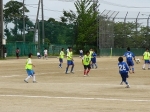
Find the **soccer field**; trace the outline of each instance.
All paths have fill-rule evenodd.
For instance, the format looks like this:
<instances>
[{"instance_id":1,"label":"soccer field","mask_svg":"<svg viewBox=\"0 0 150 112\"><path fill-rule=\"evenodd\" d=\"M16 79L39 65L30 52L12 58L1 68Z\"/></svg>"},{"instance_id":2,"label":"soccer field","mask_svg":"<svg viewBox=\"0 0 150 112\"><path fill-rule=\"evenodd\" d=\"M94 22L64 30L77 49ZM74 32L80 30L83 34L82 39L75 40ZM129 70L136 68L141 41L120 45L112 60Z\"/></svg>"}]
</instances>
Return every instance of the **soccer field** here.
<instances>
[{"instance_id":1,"label":"soccer field","mask_svg":"<svg viewBox=\"0 0 150 112\"><path fill-rule=\"evenodd\" d=\"M98 69L91 69L88 77L83 77L83 67L81 63L81 59L78 57L74 58L75 65L74 74L65 74L66 63L66 59L64 59L63 68L58 68L59 63L57 58L49 58L48 60L38 59L32 59L32 60L36 67L34 68L36 75L36 79L38 83L32 83L32 79L29 79L29 83L26 83L23 81L27 76L26 72L24 68L26 59L15 59L1 60L0 63L0 110L2 112L149 112L150 108L149 106L150 102L150 70L142 70L143 60L139 64L135 64L135 74L129 74L129 78L128 81L131 87L129 88L125 88L126 84L120 86L121 78L118 72L118 57L102 57L97 59Z\"/></svg>"}]
</instances>

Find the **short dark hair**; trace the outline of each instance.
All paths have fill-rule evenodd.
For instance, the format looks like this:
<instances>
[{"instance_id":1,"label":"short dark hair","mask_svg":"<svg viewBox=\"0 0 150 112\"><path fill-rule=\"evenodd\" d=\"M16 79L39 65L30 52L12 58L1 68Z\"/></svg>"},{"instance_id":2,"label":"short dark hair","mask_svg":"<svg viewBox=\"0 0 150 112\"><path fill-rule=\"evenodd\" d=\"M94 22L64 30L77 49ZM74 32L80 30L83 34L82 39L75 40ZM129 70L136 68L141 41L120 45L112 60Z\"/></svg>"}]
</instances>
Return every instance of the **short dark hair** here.
<instances>
[{"instance_id":1,"label":"short dark hair","mask_svg":"<svg viewBox=\"0 0 150 112\"><path fill-rule=\"evenodd\" d=\"M91 52L87 51L86 50L86 54Z\"/></svg>"},{"instance_id":2,"label":"short dark hair","mask_svg":"<svg viewBox=\"0 0 150 112\"><path fill-rule=\"evenodd\" d=\"M130 47L128 47L127 50L130 51Z\"/></svg>"},{"instance_id":3,"label":"short dark hair","mask_svg":"<svg viewBox=\"0 0 150 112\"><path fill-rule=\"evenodd\" d=\"M28 56L30 59L32 55L32 53L29 53Z\"/></svg>"},{"instance_id":4,"label":"short dark hair","mask_svg":"<svg viewBox=\"0 0 150 112\"><path fill-rule=\"evenodd\" d=\"M64 50L64 48L63 48L60 50Z\"/></svg>"},{"instance_id":5,"label":"short dark hair","mask_svg":"<svg viewBox=\"0 0 150 112\"><path fill-rule=\"evenodd\" d=\"M120 62L124 61L123 60L123 57L119 57L118 60Z\"/></svg>"},{"instance_id":6,"label":"short dark hair","mask_svg":"<svg viewBox=\"0 0 150 112\"><path fill-rule=\"evenodd\" d=\"M149 50L149 48L146 48L146 50Z\"/></svg>"}]
</instances>

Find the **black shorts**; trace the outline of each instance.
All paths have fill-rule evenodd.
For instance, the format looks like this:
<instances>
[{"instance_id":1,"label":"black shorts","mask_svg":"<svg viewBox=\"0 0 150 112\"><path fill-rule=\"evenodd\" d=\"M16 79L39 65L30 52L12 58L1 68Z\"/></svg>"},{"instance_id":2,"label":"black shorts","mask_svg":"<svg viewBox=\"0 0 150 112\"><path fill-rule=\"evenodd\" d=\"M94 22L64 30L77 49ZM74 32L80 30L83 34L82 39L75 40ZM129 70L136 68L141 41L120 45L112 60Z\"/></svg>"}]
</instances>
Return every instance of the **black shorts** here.
<instances>
[{"instance_id":1,"label":"black shorts","mask_svg":"<svg viewBox=\"0 0 150 112\"><path fill-rule=\"evenodd\" d=\"M88 69L86 68L91 69L90 63L89 65L84 65L84 69Z\"/></svg>"},{"instance_id":2,"label":"black shorts","mask_svg":"<svg viewBox=\"0 0 150 112\"><path fill-rule=\"evenodd\" d=\"M16 57L19 57L19 53L16 53Z\"/></svg>"}]
</instances>

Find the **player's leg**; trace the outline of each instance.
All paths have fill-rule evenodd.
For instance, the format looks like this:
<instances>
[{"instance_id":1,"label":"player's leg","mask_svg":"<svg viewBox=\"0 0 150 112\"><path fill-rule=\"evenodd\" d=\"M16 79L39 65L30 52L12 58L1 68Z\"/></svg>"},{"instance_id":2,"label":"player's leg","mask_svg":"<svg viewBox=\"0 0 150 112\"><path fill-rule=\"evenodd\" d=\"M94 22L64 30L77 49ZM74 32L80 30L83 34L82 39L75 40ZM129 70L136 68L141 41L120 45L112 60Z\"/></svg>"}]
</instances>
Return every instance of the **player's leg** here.
<instances>
[{"instance_id":1,"label":"player's leg","mask_svg":"<svg viewBox=\"0 0 150 112\"><path fill-rule=\"evenodd\" d=\"M26 71L28 76L27 77L25 80L24 78L24 82L28 83L28 79L30 79L32 77L32 73L30 69L29 71L28 68Z\"/></svg>"},{"instance_id":2,"label":"player's leg","mask_svg":"<svg viewBox=\"0 0 150 112\"><path fill-rule=\"evenodd\" d=\"M63 59L59 58L59 63L60 61L59 67L62 68Z\"/></svg>"},{"instance_id":3,"label":"player's leg","mask_svg":"<svg viewBox=\"0 0 150 112\"><path fill-rule=\"evenodd\" d=\"M87 66L88 68L86 75L88 75L90 71L91 67L90 65Z\"/></svg>"},{"instance_id":4,"label":"player's leg","mask_svg":"<svg viewBox=\"0 0 150 112\"><path fill-rule=\"evenodd\" d=\"M128 81L127 83L128 73L124 74L123 75L123 80L127 86L125 87L128 88L130 87Z\"/></svg>"},{"instance_id":5,"label":"player's leg","mask_svg":"<svg viewBox=\"0 0 150 112\"><path fill-rule=\"evenodd\" d=\"M123 78L123 74L120 74L121 76L122 81L121 81L120 85L123 85L123 81L124 83Z\"/></svg>"},{"instance_id":6,"label":"player's leg","mask_svg":"<svg viewBox=\"0 0 150 112\"><path fill-rule=\"evenodd\" d=\"M142 69L145 70L145 65L147 64L147 60L144 60L144 63Z\"/></svg>"},{"instance_id":7,"label":"player's leg","mask_svg":"<svg viewBox=\"0 0 150 112\"><path fill-rule=\"evenodd\" d=\"M134 73L134 64L132 60L130 64L131 65L132 73Z\"/></svg>"},{"instance_id":8,"label":"player's leg","mask_svg":"<svg viewBox=\"0 0 150 112\"><path fill-rule=\"evenodd\" d=\"M33 76L32 74L33 78L33 83L38 83L36 82L35 73L33 69L32 72Z\"/></svg>"},{"instance_id":9,"label":"player's leg","mask_svg":"<svg viewBox=\"0 0 150 112\"><path fill-rule=\"evenodd\" d=\"M71 71L69 72L74 73L73 71L74 67L74 63L75 62L71 61L71 66L72 64Z\"/></svg>"},{"instance_id":10,"label":"player's leg","mask_svg":"<svg viewBox=\"0 0 150 112\"><path fill-rule=\"evenodd\" d=\"M70 64L70 60L67 60L67 65L65 74L66 73L67 75L68 71Z\"/></svg>"},{"instance_id":11,"label":"player's leg","mask_svg":"<svg viewBox=\"0 0 150 112\"><path fill-rule=\"evenodd\" d=\"M87 67L88 66L84 65L84 76L86 76L86 71Z\"/></svg>"},{"instance_id":12,"label":"player's leg","mask_svg":"<svg viewBox=\"0 0 150 112\"><path fill-rule=\"evenodd\" d=\"M150 70L150 61L148 59L148 70Z\"/></svg>"}]
</instances>

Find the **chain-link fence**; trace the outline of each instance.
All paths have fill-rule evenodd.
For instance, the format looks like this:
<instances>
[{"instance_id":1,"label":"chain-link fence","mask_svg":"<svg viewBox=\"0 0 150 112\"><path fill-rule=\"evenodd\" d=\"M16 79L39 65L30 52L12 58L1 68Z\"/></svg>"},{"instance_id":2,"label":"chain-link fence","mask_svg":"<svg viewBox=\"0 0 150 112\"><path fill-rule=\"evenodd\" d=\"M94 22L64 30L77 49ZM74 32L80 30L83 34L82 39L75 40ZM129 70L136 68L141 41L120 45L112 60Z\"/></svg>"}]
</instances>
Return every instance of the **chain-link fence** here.
<instances>
[{"instance_id":1,"label":"chain-link fence","mask_svg":"<svg viewBox=\"0 0 150 112\"><path fill-rule=\"evenodd\" d=\"M99 49L104 48L124 48L128 47L137 48L141 48L150 47L150 32L149 34L150 29L149 25L150 13L134 12L120 12L108 10L105 10L101 13L100 13L98 21L99 22L98 39L98 47Z\"/></svg>"}]
</instances>

